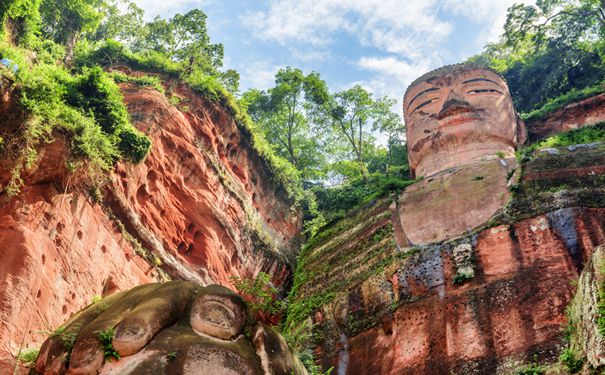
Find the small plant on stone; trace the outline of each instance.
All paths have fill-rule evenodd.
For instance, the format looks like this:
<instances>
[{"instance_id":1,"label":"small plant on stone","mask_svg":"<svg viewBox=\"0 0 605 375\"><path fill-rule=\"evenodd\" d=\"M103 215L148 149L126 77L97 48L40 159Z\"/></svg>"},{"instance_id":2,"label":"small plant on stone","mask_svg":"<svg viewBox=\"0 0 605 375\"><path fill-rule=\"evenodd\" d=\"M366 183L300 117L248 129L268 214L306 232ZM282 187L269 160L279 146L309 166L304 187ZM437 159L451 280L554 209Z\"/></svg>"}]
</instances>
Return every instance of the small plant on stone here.
<instances>
[{"instance_id":1,"label":"small plant on stone","mask_svg":"<svg viewBox=\"0 0 605 375\"><path fill-rule=\"evenodd\" d=\"M575 354L571 349L567 348L562 353L559 358L560 362L565 365L571 374L575 374L582 370L583 365L585 360L581 359L576 358Z\"/></svg>"},{"instance_id":2,"label":"small plant on stone","mask_svg":"<svg viewBox=\"0 0 605 375\"><path fill-rule=\"evenodd\" d=\"M259 313L267 315L279 315L285 310L285 302L279 299L279 292L271 283L271 276L261 271L255 278L240 278L232 275L231 280L237 290L249 303L252 317Z\"/></svg>"},{"instance_id":3,"label":"small plant on stone","mask_svg":"<svg viewBox=\"0 0 605 375\"><path fill-rule=\"evenodd\" d=\"M30 348L28 349L22 350L18 355L18 360L25 366L29 368L33 367L34 364L39 354L39 349L34 348Z\"/></svg>"},{"instance_id":4,"label":"small plant on stone","mask_svg":"<svg viewBox=\"0 0 605 375\"><path fill-rule=\"evenodd\" d=\"M166 357L168 360L172 360L176 358L177 354L176 350L171 352L166 355Z\"/></svg>"},{"instance_id":5,"label":"small plant on stone","mask_svg":"<svg viewBox=\"0 0 605 375\"><path fill-rule=\"evenodd\" d=\"M115 329L111 328L105 329L107 330L100 331L98 336L102 346L104 353L105 359L109 361L113 358L120 359L120 356L113 346L112 340L115 334Z\"/></svg>"}]
</instances>

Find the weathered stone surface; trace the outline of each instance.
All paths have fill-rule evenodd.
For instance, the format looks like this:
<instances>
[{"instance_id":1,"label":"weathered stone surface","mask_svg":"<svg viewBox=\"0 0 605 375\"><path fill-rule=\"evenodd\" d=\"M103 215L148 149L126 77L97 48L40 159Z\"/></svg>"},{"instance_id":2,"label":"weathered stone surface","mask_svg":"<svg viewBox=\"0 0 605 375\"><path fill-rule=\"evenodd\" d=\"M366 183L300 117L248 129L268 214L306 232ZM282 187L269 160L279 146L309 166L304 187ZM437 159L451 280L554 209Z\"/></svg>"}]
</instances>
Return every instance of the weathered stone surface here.
<instances>
[{"instance_id":1,"label":"weathered stone surface","mask_svg":"<svg viewBox=\"0 0 605 375\"><path fill-rule=\"evenodd\" d=\"M492 218L490 227L469 231L455 239L411 248L400 242L392 229L384 236L384 228L396 228L398 215L391 215L388 198L361 209L327 230L331 235L311 247L302 258L303 272L315 275L300 288L293 302L323 300L307 318L312 339L307 345L315 354L324 370L334 365L338 374L508 374L533 361L535 353L540 362L556 362L564 346L562 326L566 324L566 310L576 290L573 282L579 275L595 247L605 242L605 207L603 196L601 166L605 164L602 149L583 148L572 152L563 148L554 154L538 154L524 164L510 201L501 212ZM394 241L399 241L399 246L379 246ZM431 205L435 199L427 199L426 204ZM462 273L472 277L456 277ZM557 167L565 172L556 174Z\"/></svg>"},{"instance_id":2,"label":"weathered stone surface","mask_svg":"<svg viewBox=\"0 0 605 375\"><path fill-rule=\"evenodd\" d=\"M525 142L527 136L524 124L517 116L505 81L493 71L469 66L460 65L438 69L436 75L429 74L427 79L421 79L408 88L404 98L404 111L410 168L415 177L426 177L449 168L469 164L500 153L505 157L512 157L517 146Z\"/></svg>"},{"instance_id":3,"label":"weathered stone surface","mask_svg":"<svg viewBox=\"0 0 605 375\"><path fill-rule=\"evenodd\" d=\"M601 246L594 250L592 257L587 263L578 281L577 292L569 309L569 316L571 329L570 340L570 348L574 354L581 358L586 358L589 365L595 368L605 365L605 336L599 331L600 329L597 323L600 317L599 304L604 302L601 299L603 295L605 287L605 248Z\"/></svg>"},{"instance_id":4,"label":"weathered stone surface","mask_svg":"<svg viewBox=\"0 0 605 375\"><path fill-rule=\"evenodd\" d=\"M21 193L12 199L0 192L0 252L4 259L0 268L0 357L10 361L20 348L39 345L45 336L37 331L50 332L71 314L86 305L95 296L163 279L165 274L200 282L230 285L230 275L248 276L262 270L273 275L275 285L280 286L289 275L301 225L300 213L291 208L291 202L281 185L273 181L272 174L265 161L251 148L249 137L236 123L225 108L201 98L183 85L175 85L173 93L181 98L181 107L174 107L159 91L124 84L123 93L134 124L153 140L152 152L141 165L118 164L99 204L94 202L87 193L80 174L69 174L65 167L67 153L64 140L59 135L54 143L40 147L38 161L33 168L22 173L25 183ZM0 118L15 116L9 92L3 92ZM4 162L0 167L0 189L7 187L13 164Z\"/></svg>"},{"instance_id":5,"label":"weathered stone surface","mask_svg":"<svg viewBox=\"0 0 605 375\"><path fill-rule=\"evenodd\" d=\"M605 94L601 94L573 103L569 104L560 109L550 113L544 117L530 120L527 123L528 134L531 141L537 141L558 133L605 121Z\"/></svg>"},{"instance_id":6,"label":"weathered stone surface","mask_svg":"<svg viewBox=\"0 0 605 375\"><path fill-rule=\"evenodd\" d=\"M478 227L488 221L507 201L510 195L507 186L510 173L516 166L516 159L499 159L494 157L493 160L479 162L469 165L452 168L429 177L407 188L399 198L398 205L401 225L406 236L411 244L425 244L442 241Z\"/></svg>"},{"instance_id":7,"label":"weathered stone surface","mask_svg":"<svg viewBox=\"0 0 605 375\"><path fill-rule=\"evenodd\" d=\"M283 338L271 329L260 324L247 321L247 306L242 298L227 288L217 285L203 287L195 283L182 281L173 281L160 284L148 284L109 296L77 313L43 344L34 368L41 373L68 374L189 374L306 375L307 371L293 354ZM110 344L120 354L120 359L105 360L100 332L109 332L115 326L115 333ZM66 345L70 337L74 338L73 349ZM252 333L251 341L243 335L244 330Z\"/></svg>"}]
</instances>

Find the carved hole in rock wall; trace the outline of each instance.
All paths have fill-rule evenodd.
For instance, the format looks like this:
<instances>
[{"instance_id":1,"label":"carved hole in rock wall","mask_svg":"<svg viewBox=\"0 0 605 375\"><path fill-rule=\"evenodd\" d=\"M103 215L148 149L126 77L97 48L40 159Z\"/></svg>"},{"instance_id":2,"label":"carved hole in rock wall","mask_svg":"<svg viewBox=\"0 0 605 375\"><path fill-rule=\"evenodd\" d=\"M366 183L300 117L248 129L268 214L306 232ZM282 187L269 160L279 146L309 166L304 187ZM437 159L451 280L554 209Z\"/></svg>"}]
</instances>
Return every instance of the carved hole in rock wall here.
<instances>
[{"instance_id":1,"label":"carved hole in rock wall","mask_svg":"<svg viewBox=\"0 0 605 375\"><path fill-rule=\"evenodd\" d=\"M231 133L231 136L230 134L229 138L232 142L237 136L237 134L235 133Z\"/></svg>"},{"instance_id":2,"label":"carved hole in rock wall","mask_svg":"<svg viewBox=\"0 0 605 375\"><path fill-rule=\"evenodd\" d=\"M190 223L187 228L187 232L190 233L192 233L195 227L194 223Z\"/></svg>"},{"instance_id":3,"label":"carved hole in rock wall","mask_svg":"<svg viewBox=\"0 0 605 375\"><path fill-rule=\"evenodd\" d=\"M43 266L46 262L46 256L43 254L41 258Z\"/></svg>"},{"instance_id":4,"label":"carved hole in rock wall","mask_svg":"<svg viewBox=\"0 0 605 375\"><path fill-rule=\"evenodd\" d=\"M177 251L180 252L185 252L185 251L187 248L187 246L185 242L180 242L177 248Z\"/></svg>"},{"instance_id":5,"label":"carved hole in rock wall","mask_svg":"<svg viewBox=\"0 0 605 375\"><path fill-rule=\"evenodd\" d=\"M41 290L38 290L36 297L36 298L40 298L42 293Z\"/></svg>"},{"instance_id":6,"label":"carved hole in rock wall","mask_svg":"<svg viewBox=\"0 0 605 375\"><path fill-rule=\"evenodd\" d=\"M106 253L107 251L107 247L103 245L102 247L101 245L101 249L102 253Z\"/></svg>"},{"instance_id":7,"label":"carved hole in rock wall","mask_svg":"<svg viewBox=\"0 0 605 375\"><path fill-rule=\"evenodd\" d=\"M229 158L234 159L236 157L238 149L237 147L233 147L229 152Z\"/></svg>"},{"instance_id":8,"label":"carved hole in rock wall","mask_svg":"<svg viewBox=\"0 0 605 375\"><path fill-rule=\"evenodd\" d=\"M66 305L63 305L62 308L62 312L64 315L67 314L67 310L68 310Z\"/></svg>"},{"instance_id":9,"label":"carved hole in rock wall","mask_svg":"<svg viewBox=\"0 0 605 375\"><path fill-rule=\"evenodd\" d=\"M71 295L71 299L74 300L75 300L76 296L75 293L72 293Z\"/></svg>"},{"instance_id":10,"label":"carved hole in rock wall","mask_svg":"<svg viewBox=\"0 0 605 375\"><path fill-rule=\"evenodd\" d=\"M125 252L125 256L128 263L129 262L131 261L131 254L127 252L126 254Z\"/></svg>"},{"instance_id":11,"label":"carved hole in rock wall","mask_svg":"<svg viewBox=\"0 0 605 375\"><path fill-rule=\"evenodd\" d=\"M77 236L79 240L80 238L80 241L83 237L83 233L80 229L77 233Z\"/></svg>"},{"instance_id":12,"label":"carved hole in rock wall","mask_svg":"<svg viewBox=\"0 0 605 375\"><path fill-rule=\"evenodd\" d=\"M231 166L234 173L241 181L244 181L245 179L243 172L240 169L236 164L232 163Z\"/></svg>"},{"instance_id":13,"label":"carved hole in rock wall","mask_svg":"<svg viewBox=\"0 0 605 375\"><path fill-rule=\"evenodd\" d=\"M189 256L192 252L194 249L194 245L193 243L189 245L185 253L186 256Z\"/></svg>"},{"instance_id":14,"label":"carved hole in rock wall","mask_svg":"<svg viewBox=\"0 0 605 375\"><path fill-rule=\"evenodd\" d=\"M252 198L253 203L257 202L256 201L256 197L257 197L256 193L253 193Z\"/></svg>"},{"instance_id":15,"label":"carved hole in rock wall","mask_svg":"<svg viewBox=\"0 0 605 375\"><path fill-rule=\"evenodd\" d=\"M212 128L212 132L213 136L217 137L215 136L217 136L217 132L215 128Z\"/></svg>"},{"instance_id":16,"label":"carved hole in rock wall","mask_svg":"<svg viewBox=\"0 0 605 375\"><path fill-rule=\"evenodd\" d=\"M62 223L61 222L57 223L56 228L56 230L60 235L62 232L65 227L66 226Z\"/></svg>"}]
</instances>

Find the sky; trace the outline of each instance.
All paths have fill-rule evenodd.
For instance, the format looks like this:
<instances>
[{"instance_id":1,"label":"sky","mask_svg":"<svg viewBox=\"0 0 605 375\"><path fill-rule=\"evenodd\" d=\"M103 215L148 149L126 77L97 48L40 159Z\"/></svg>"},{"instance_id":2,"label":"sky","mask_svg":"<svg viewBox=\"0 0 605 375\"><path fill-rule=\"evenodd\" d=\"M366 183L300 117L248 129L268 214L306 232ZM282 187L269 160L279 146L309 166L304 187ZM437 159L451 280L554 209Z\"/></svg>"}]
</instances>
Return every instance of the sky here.
<instances>
[{"instance_id":1,"label":"sky","mask_svg":"<svg viewBox=\"0 0 605 375\"><path fill-rule=\"evenodd\" d=\"M395 111L401 114L401 99L409 83L426 72L446 64L461 62L480 52L487 42L497 41L503 29L507 8L516 2L533 3L535 0L264 0L134 0L145 11L147 20L152 20L157 14L165 19L198 7L208 15L207 25L212 42L223 44L225 49L225 67L235 69L241 74L240 91L251 88L266 89L272 86L275 73L282 67L291 66L301 68L306 73L313 71L319 72L331 91L340 91L359 83L377 96L387 95L397 100Z\"/></svg>"}]
</instances>

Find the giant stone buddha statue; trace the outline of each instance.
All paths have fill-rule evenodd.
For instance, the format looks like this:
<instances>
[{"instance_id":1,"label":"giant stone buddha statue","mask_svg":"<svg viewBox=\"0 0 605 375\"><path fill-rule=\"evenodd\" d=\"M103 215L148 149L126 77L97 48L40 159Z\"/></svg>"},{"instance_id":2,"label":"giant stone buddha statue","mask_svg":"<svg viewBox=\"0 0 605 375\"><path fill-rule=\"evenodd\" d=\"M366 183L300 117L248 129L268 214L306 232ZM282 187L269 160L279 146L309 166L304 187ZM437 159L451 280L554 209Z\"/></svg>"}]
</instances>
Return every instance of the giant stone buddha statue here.
<instances>
[{"instance_id":1,"label":"giant stone buddha statue","mask_svg":"<svg viewBox=\"0 0 605 375\"><path fill-rule=\"evenodd\" d=\"M514 151L528 139L525 127L516 112L506 83L500 75L489 69L472 64L460 64L446 66L426 74L413 82L405 93L403 106L410 166L413 175L423 179L403 192L399 200L399 210L401 223L409 244L425 244L455 237L484 223L504 205L508 197L507 183L516 164Z\"/></svg>"}]
</instances>

